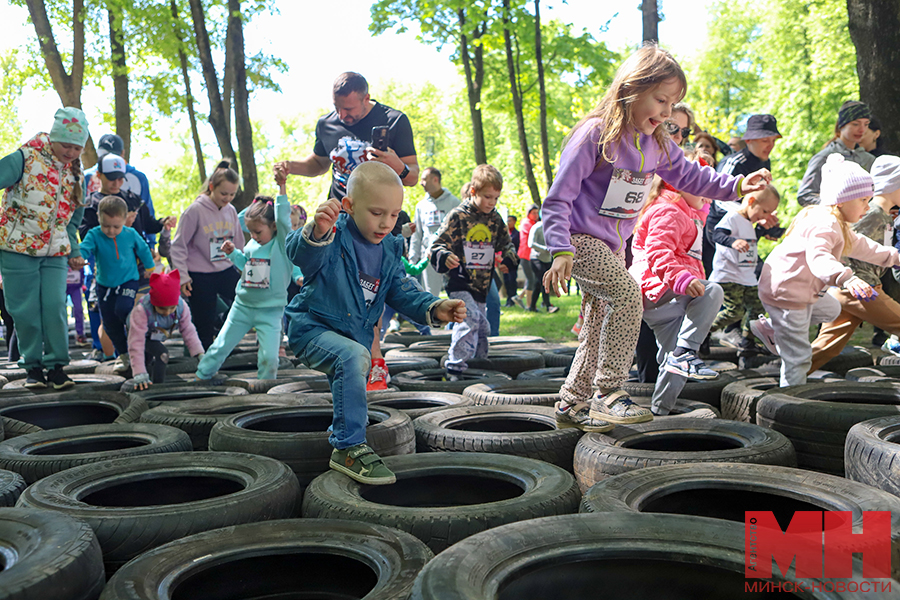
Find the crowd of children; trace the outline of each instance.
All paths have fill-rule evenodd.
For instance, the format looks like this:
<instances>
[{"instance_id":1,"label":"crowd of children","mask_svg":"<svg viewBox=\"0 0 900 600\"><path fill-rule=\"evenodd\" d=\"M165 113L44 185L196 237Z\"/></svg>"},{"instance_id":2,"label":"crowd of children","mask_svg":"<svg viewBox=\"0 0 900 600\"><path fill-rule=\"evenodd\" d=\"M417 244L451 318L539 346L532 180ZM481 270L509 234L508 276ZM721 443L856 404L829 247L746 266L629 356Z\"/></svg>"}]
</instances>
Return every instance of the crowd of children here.
<instances>
[{"instance_id":1,"label":"crowd of children","mask_svg":"<svg viewBox=\"0 0 900 600\"><path fill-rule=\"evenodd\" d=\"M892 212L900 203L900 157L883 155L866 169L859 154L844 152L869 110L860 102L845 103L839 114L833 153L817 154L804 209L761 265L757 237L775 232L755 225L776 225L780 195L766 167L741 176L713 169L714 140L684 152L669 135L669 122L688 88L684 73L670 53L648 44L625 61L597 106L574 127L564 144L556 177L541 207L532 206L518 231L496 211L504 180L494 165L478 165L463 190L463 202L432 224L431 246L407 261L403 237L394 235L404 198L401 180L392 169L377 161L363 162L349 175L346 198L323 201L311 218L288 200L284 164L275 167L276 198L260 195L239 215L232 205L241 180L226 162L219 164L194 202L182 213L173 239L174 217L156 218L148 201L122 187L128 167L121 155L106 148L88 188L79 158L90 134L83 111L69 107L58 110L49 133L40 133L0 161L0 271L4 322L14 323L27 387L69 388L66 300L71 298L78 345L86 344L81 293L87 290L92 339L98 358L116 358L116 371L132 373L136 390L163 382L170 353L165 341L179 331L188 353L198 359L196 378L209 381L247 332L256 330L259 379L275 379L284 335L298 360L328 377L333 403L331 468L369 485L393 484L395 476L366 442L366 389L378 345L373 342L386 305L424 328L454 322L446 367L448 379L462 379L470 360L487 356L495 270L508 275L509 305L517 301L515 274L520 263L526 274L526 306L534 312L541 294L546 311L556 312L549 300L575 279L582 293L578 347L555 409L557 427L597 432L670 414L686 380L718 377L701 358L701 347L711 331L736 327L740 357L770 352L781 357L781 386L797 385L842 349L858 325L867 320L890 334L900 334L900 304L882 291L881 282L890 267L900 267ZM642 321L656 339L659 372L649 410L636 404L622 388L631 368ZM444 277L448 300L422 290L412 276L429 266ZM716 244L713 259L704 266L704 242ZM823 323L816 342L808 342L812 323ZM706 224L712 200L720 201ZM628 244L634 260L625 267Z\"/></svg>"}]
</instances>

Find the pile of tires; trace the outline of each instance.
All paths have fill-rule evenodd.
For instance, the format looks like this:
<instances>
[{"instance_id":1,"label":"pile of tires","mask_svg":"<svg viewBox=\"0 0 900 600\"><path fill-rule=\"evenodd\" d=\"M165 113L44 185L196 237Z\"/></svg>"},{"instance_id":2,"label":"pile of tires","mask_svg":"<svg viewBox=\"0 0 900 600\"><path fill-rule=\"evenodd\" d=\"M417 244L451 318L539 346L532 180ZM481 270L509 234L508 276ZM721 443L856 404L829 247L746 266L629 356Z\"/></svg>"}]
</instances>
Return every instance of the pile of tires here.
<instances>
[{"instance_id":1,"label":"pile of tires","mask_svg":"<svg viewBox=\"0 0 900 600\"><path fill-rule=\"evenodd\" d=\"M844 459L847 478L888 492L900 497L900 414L860 422L851 427L846 438Z\"/></svg>"},{"instance_id":2,"label":"pile of tires","mask_svg":"<svg viewBox=\"0 0 900 600\"><path fill-rule=\"evenodd\" d=\"M132 397L118 392L70 390L62 393L39 395L26 394L9 397L0 397L0 413L6 438L47 430L84 425L94 425L116 423L133 423L138 421L141 415L148 407L147 403L141 398Z\"/></svg>"}]
</instances>

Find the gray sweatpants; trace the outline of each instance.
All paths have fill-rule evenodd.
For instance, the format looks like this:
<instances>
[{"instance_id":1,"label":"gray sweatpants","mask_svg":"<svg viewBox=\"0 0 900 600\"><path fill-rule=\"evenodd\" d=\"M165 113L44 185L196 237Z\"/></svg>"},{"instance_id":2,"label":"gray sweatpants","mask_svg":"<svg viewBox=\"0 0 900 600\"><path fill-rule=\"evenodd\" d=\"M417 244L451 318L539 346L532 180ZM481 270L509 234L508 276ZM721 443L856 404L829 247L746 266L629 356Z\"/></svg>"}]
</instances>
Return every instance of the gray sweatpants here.
<instances>
[{"instance_id":1,"label":"gray sweatpants","mask_svg":"<svg viewBox=\"0 0 900 600\"><path fill-rule=\"evenodd\" d=\"M807 380L807 375L812 363L812 348L809 339L809 329L812 324L831 322L839 317L841 310L840 302L826 292L818 301L801 309L784 309L762 302L769 315L775 334L776 346L782 361L780 379L780 386L803 385Z\"/></svg>"},{"instance_id":2,"label":"gray sweatpants","mask_svg":"<svg viewBox=\"0 0 900 600\"><path fill-rule=\"evenodd\" d=\"M655 303L644 298L643 311L643 319L655 334L659 350L657 357L660 369L651 402L653 411L660 415L669 414L686 382L686 377L665 371L664 362L667 354L679 346L689 348L696 352L708 333L712 323L721 307L724 294L720 284L701 280L705 287L704 295L695 298L685 295L679 295L669 290Z\"/></svg>"},{"instance_id":3,"label":"gray sweatpants","mask_svg":"<svg viewBox=\"0 0 900 600\"><path fill-rule=\"evenodd\" d=\"M455 324L452 330L451 343L447 360L445 364L446 368L458 371L464 371L467 367L467 361L473 357L482 358L487 357L489 348L488 339L490 328L487 318L486 303L477 302L469 292L450 292L448 296L452 299L460 299L464 301L467 309L467 315L464 322Z\"/></svg>"}]
</instances>

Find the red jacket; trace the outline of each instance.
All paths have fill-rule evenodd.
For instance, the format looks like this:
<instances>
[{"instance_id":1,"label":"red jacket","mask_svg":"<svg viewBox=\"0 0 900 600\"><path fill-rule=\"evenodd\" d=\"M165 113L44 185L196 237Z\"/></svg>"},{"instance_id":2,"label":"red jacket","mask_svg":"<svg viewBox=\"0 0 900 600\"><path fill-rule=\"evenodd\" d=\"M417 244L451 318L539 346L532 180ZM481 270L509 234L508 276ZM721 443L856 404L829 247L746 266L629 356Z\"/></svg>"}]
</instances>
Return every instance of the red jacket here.
<instances>
[{"instance_id":1,"label":"red jacket","mask_svg":"<svg viewBox=\"0 0 900 600\"><path fill-rule=\"evenodd\" d=\"M707 209L699 211L692 208L675 192L665 190L642 216L635 230L632 244L633 262L629 272L639 284L643 295L656 303L669 288L678 294L684 294L687 287L694 279L704 279L705 275L701 259L702 245L702 229L706 219Z\"/></svg>"},{"instance_id":2,"label":"red jacket","mask_svg":"<svg viewBox=\"0 0 900 600\"><path fill-rule=\"evenodd\" d=\"M520 259L529 260L531 255L531 250L528 244L528 240L529 232L536 222L527 217L523 221L521 230L519 232L520 240L517 252L517 255Z\"/></svg>"}]
</instances>

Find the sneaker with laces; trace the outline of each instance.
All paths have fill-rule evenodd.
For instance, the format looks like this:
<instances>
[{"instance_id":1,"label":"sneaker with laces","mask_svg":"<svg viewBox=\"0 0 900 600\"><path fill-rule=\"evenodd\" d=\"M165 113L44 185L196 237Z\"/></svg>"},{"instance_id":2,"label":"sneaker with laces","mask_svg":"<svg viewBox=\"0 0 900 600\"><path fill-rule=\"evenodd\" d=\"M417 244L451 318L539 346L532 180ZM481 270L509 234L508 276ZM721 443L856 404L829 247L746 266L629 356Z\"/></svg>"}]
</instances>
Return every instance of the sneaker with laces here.
<instances>
[{"instance_id":1,"label":"sneaker with laces","mask_svg":"<svg viewBox=\"0 0 900 600\"><path fill-rule=\"evenodd\" d=\"M113 368L116 373L124 373L130 370L130 358L128 353L122 353L117 359L115 363Z\"/></svg>"},{"instance_id":2,"label":"sneaker with laces","mask_svg":"<svg viewBox=\"0 0 900 600\"><path fill-rule=\"evenodd\" d=\"M589 416L593 419L608 421L617 424L632 424L650 421L654 418L651 410L639 406L632 401L628 393L622 390L617 390L606 394L598 393L592 401Z\"/></svg>"},{"instance_id":3,"label":"sneaker with laces","mask_svg":"<svg viewBox=\"0 0 900 600\"><path fill-rule=\"evenodd\" d=\"M555 403L555 416L557 429L575 428L587 432L605 432L611 430L615 425L603 420L595 419L590 417L590 404L583 402L571 404L561 400Z\"/></svg>"},{"instance_id":4,"label":"sneaker with laces","mask_svg":"<svg viewBox=\"0 0 900 600\"><path fill-rule=\"evenodd\" d=\"M99 349L93 349L87 356L88 359L93 360L100 362L104 362L105 358L103 351Z\"/></svg>"},{"instance_id":5,"label":"sneaker with laces","mask_svg":"<svg viewBox=\"0 0 900 600\"><path fill-rule=\"evenodd\" d=\"M78 347L83 347L89 344L89 343L84 335L77 335L76 338L75 342Z\"/></svg>"},{"instance_id":6,"label":"sneaker with laces","mask_svg":"<svg viewBox=\"0 0 900 600\"><path fill-rule=\"evenodd\" d=\"M770 353L776 356L779 356L775 340L774 329L765 315L759 315L759 318L750 322L750 329L754 336L759 339Z\"/></svg>"},{"instance_id":7,"label":"sneaker with laces","mask_svg":"<svg viewBox=\"0 0 900 600\"><path fill-rule=\"evenodd\" d=\"M524 303L521 298L517 295L512 296L512 301L520 308L524 309L525 307Z\"/></svg>"},{"instance_id":8,"label":"sneaker with laces","mask_svg":"<svg viewBox=\"0 0 900 600\"><path fill-rule=\"evenodd\" d=\"M741 350L741 344L743 340L740 328L734 329L736 330L722 332L719 338L719 343L723 346Z\"/></svg>"},{"instance_id":9,"label":"sneaker with laces","mask_svg":"<svg viewBox=\"0 0 900 600\"><path fill-rule=\"evenodd\" d=\"M708 380L718 378L718 373L707 367L706 363L693 351L689 351L677 356L670 352L667 354L664 362L664 368L668 372L680 375L693 380Z\"/></svg>"},{"instance_id":10,"label":"sneaker with laces","mask_svg":"<svg viewBox=\"0 0 900 600\"><path fill-rule=\"evenodd\" d=\"M386 333L390 334L391 333L396 333L400 331L401 327L400 322L396 319L391 319L389 323L389 327L387 328Z\"/></svg>"},{"instance_id":11,"label":"sneaker with laces","mask_svg":"<svg viewBox=\"0 0 900 600\"><path fill-rule=\"evenodd\" d=\"M47 372L47 380L52 385L55 390L61 390L70 388L76 385L74 381L64 372L62 365L58 365Z\"/></svg>"},{"instance_id":12,"label":"sneaker with laces","mask_svg":"<svg viewBox=\"0 0 900 600\"><path fill-rule=\"evenodd\" d=\"M38 366L28 370L26 381L24 385L25 388L34 389L40 389L48 387L46 381L42 367Z\"/></svg>"},{"instance_id":13,"label":"sneaker with laces","mask_svg":"<svg viewBox=\"0 0 900 600\"><path fill-rule=\"evenodd\" d=\"M366 388L366 391L376 391L387 390L388 384L390 380L390 376L384 358L379 359L372 359L372 363Z\"/></svg>"},{"instance_id":14,"label":"sneaker with laces","mask_svg":"<svg viewBox=\"0 0 900 600\"><path fill-rule=\"evenodd\" d=\"M549 314L553 314L559 311L561 309L557 306L553 305L547 307L547 311Z\"/></svg>"},{"instance_id":15,"label":"sneaker with laces","mask_svg":"<svg viewBox=\"0 0 900 600\"><path fill-rule=\"evenodd\" d=\"M358 482L369 485L388 485L396 482L396 475L386 467L382 459L366 444L360 444L343 450L333 449L329 464L330 468L344 474Z\"/></svg>"},{"instance_id":16,"label":"sneaker with laces","mask_svg":"<svg viewBox=\"0 0 900 600\"><path fill-rule=\"evenodd\" d=\"M576 322L571 329L571 332L576 335L579 335L582 329L582 325L580 322L576 321Z\"/></svg>"},{"instance_id":17,"label":"sneaker with laces","mask_svg":"<svg viewBox=\"0 0 900 600\"><path fill-rule=\"evenodd\" d=\"M900 356L900 343L896 336L891 336L885 341L881 347L882 350L890 353L896 356Z\"/></svg>"}]
</instances>

